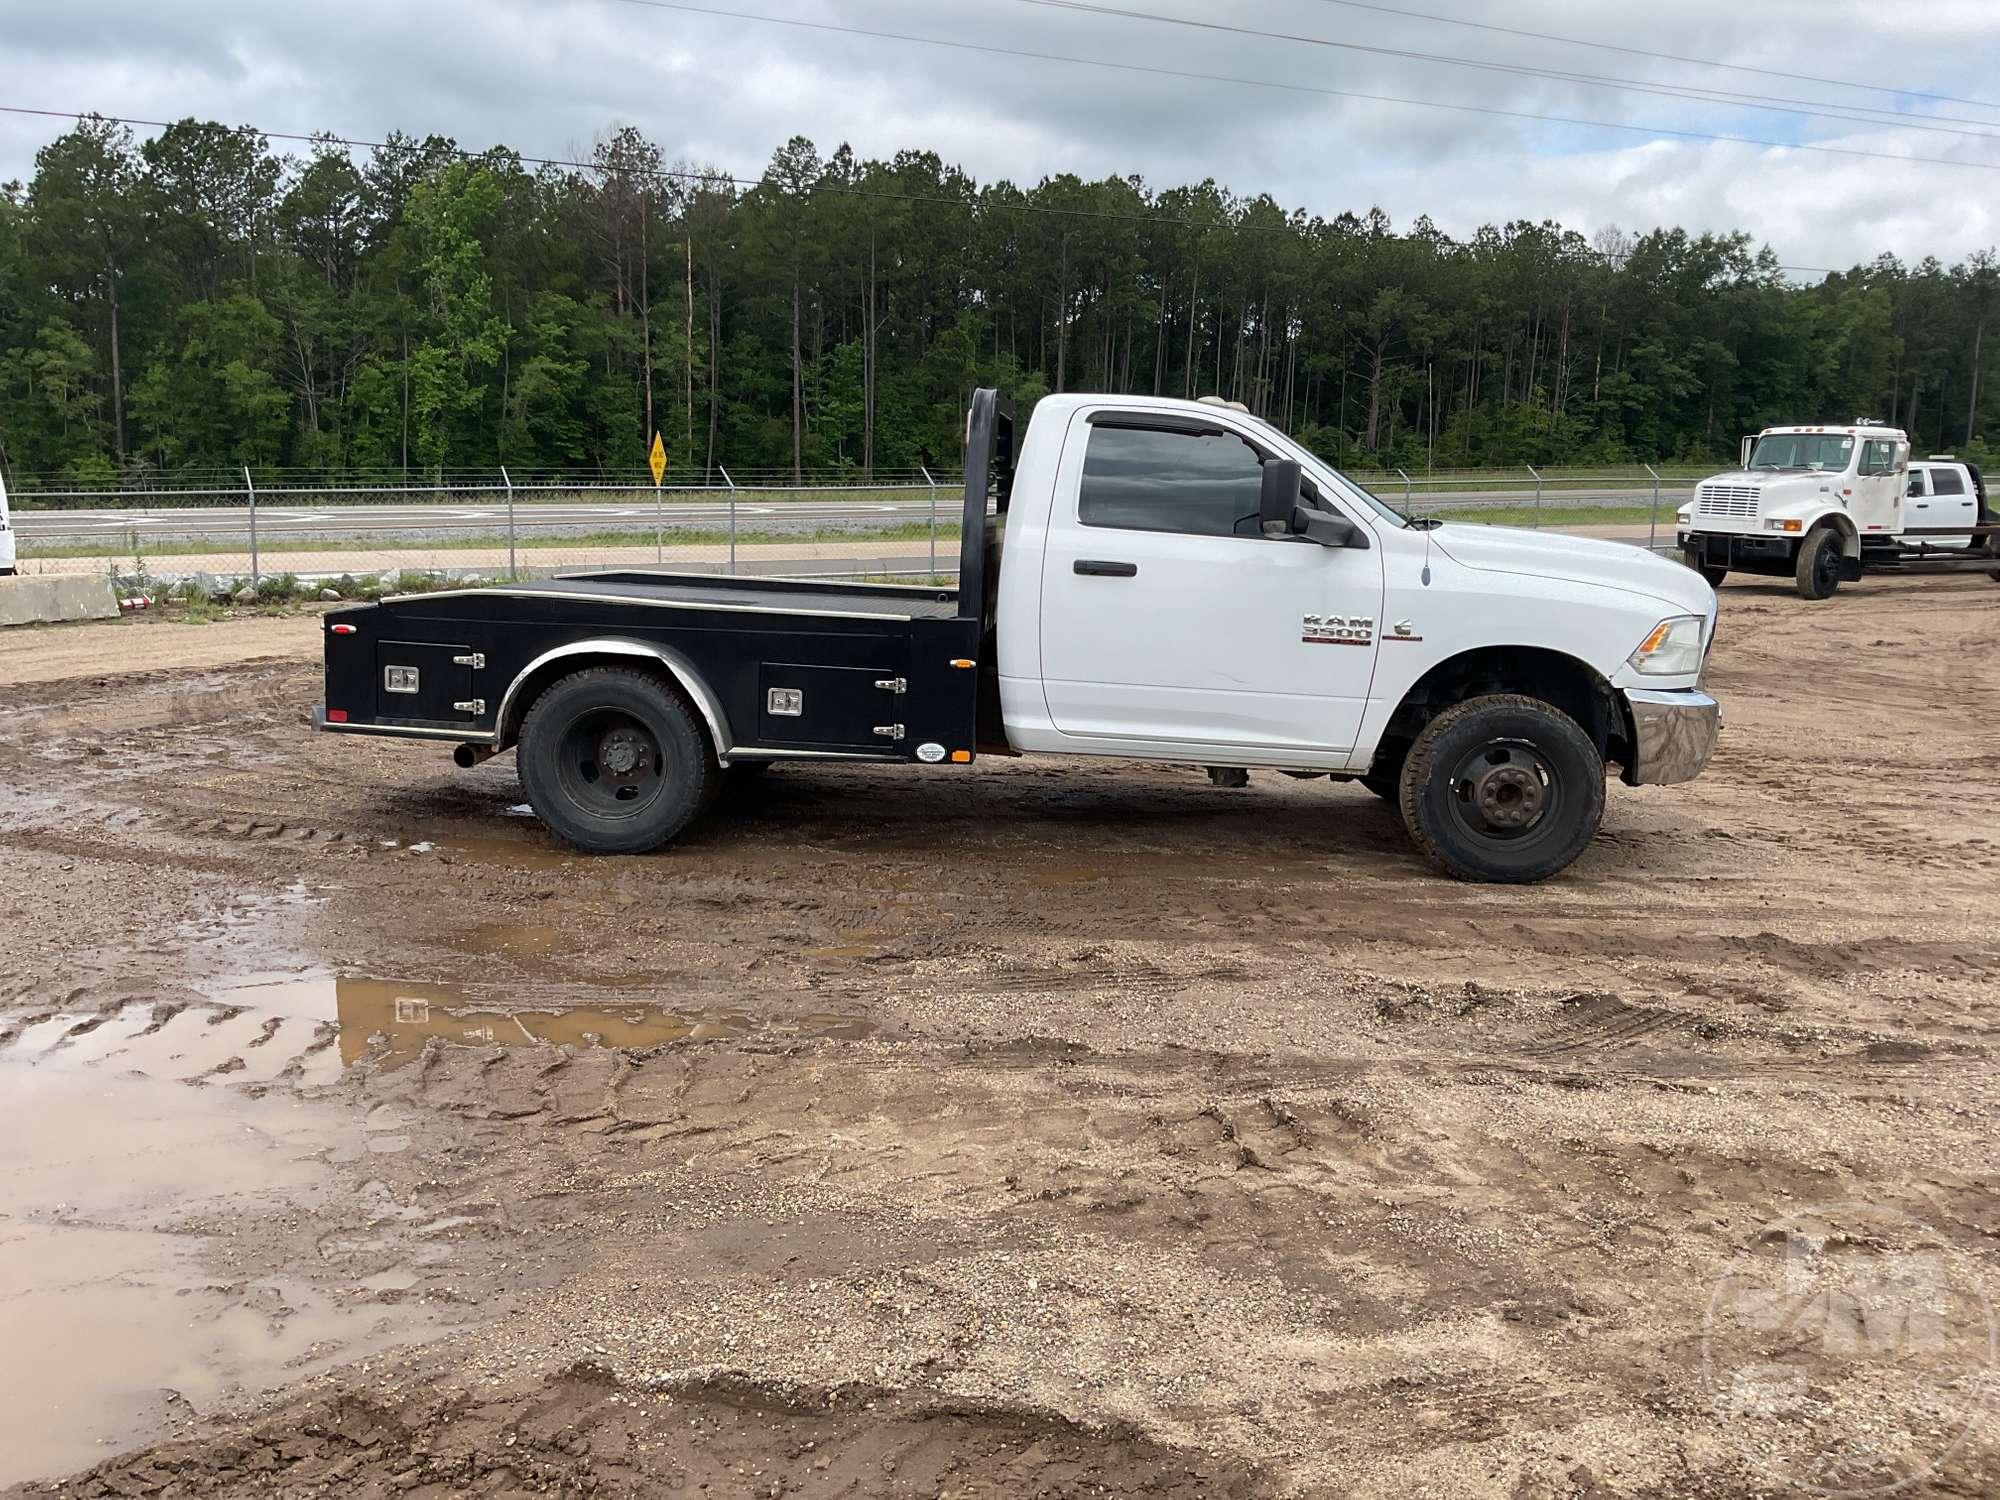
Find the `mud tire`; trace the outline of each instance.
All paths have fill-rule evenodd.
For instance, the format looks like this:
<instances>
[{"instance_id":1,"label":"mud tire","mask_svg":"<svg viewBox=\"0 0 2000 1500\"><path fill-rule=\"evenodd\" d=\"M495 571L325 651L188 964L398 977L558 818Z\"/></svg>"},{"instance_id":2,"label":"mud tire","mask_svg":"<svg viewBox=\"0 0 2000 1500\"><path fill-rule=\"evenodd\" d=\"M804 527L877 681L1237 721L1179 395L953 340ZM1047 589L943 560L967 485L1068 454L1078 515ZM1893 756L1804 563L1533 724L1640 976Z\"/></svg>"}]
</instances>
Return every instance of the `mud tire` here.
<instances>
[{"instance_id":1,"label":"mud tire","mask_svg":"<svg viewBox=\"0 0 2000 1500\"><path fill-rule=\"evenodd\" d=\"M1606 801L1604 761L1589 736L1568 715L1540 700L1518 695L1487 695L1458 703L1431 720L1415 741L1401 771L1400 805L1405 825L1418 849L1442 871L1460 880L1529 884L1553 876L1574 861L1596 834ZM1494 788L1526 782L1540 809L1525 827L1500 829L1485 825L1482 798L1473 790L1500 768L1508 773Z\"/></svg>"},{"instance_id":2,"label":"mud tire","mask_svg":"<svg viewBox=\"0 0 2000 1500\"><path fill-rule=\"evenodd\" d=\"M1800 597L1811 600L1823 600L1832 596L1839 586L1842 551L1839 533L1834 527L1823 525L1808 533L1800 545L1795 562L1795 587Z\"/></svg>"},{"instance_id":3,"label":"mud tire","mask_svg":"<svg viewBox=\"0 0 2000 1500\"><path fill-rule=\"evenodd\" d=\"M518 753L519 774L531 805L547 828L585 853L631 853L651 851L680 834L706 810L721 787L721 774L705 730L680 694L655 675L627 668L602 667L584 670L558 680L538 697L523 724ZM606 746L622 761L633 762L625 774L612 770Z\"/></svg>"}]
</instances>

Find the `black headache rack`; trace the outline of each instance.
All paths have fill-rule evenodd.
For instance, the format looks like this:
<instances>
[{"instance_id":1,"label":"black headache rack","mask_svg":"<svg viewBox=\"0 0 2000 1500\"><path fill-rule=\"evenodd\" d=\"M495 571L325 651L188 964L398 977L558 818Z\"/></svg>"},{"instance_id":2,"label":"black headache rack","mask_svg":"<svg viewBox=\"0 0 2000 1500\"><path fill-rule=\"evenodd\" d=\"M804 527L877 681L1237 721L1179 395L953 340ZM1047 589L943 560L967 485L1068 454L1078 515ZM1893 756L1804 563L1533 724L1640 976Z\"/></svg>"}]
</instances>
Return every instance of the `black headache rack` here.
<instances>
[{"instance_id":1,"label":"black headache rack","mask_svg":"<svg viewBox=\"0 0 2000 1500\"><path fill-rule=\"evenodd\" d=\"M993 390L979 390L968 418L958 587L616 570L390 599L325 615L325 703L313 712L314 727L328 731L456 741L467 764L514 743L535 695L563 675L595 666L627 666L670 676L701 716L724 760L819 758L965 763L981 748L1003 749L992 648L992 601L998 577L1002 523L1012 487L1016 439L1012 406Z\"/></svg>"}]
</instances>

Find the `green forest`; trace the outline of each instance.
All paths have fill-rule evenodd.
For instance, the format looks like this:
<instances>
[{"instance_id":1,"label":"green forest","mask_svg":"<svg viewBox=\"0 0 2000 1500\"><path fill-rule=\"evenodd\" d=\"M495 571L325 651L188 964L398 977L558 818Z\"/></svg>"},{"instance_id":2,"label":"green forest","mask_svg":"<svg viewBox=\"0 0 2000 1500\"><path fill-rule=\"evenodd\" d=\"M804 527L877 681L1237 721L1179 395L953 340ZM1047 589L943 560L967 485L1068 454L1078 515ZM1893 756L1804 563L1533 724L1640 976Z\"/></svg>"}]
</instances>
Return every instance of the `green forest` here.
<instances>
[{"instance_id":1,"label":"green forest","mask_svg":"<svg viewBox=\"0 0 2000 1500\"><path fill-rule=\"evenodd\" d=\"M1135 178L978 183L931 152L870 161L793 138L752 183L676 163L633 128L606 133L583 162L554 165L401 136L364 151L327 138L280 153L258 132L188 119L141 140L119 123L90 117L39 151L32 180L0 189L0 456L16 490L151 482L226 467L430 475L508 464L527 472L639 471L656 431L677 475L872 476L956 464L967 393L993 383L1025 402L1057 390L1223 395L1243 402L1333 461L1363 469L1724 460L1742 433L1772 422L1883 417L1911 429L1919 452L1954 447L1981 457L2000 395L1980 373L2000 288L1992 253L1955 266L1882 258L1805 285L1744 235L1602 229L1589 238L1553 222L1515 222L1454 240L1423 217L1399 228L1377 210L1325 219L1213 183L1158 189Z\"/></svg>"}]
</instances>

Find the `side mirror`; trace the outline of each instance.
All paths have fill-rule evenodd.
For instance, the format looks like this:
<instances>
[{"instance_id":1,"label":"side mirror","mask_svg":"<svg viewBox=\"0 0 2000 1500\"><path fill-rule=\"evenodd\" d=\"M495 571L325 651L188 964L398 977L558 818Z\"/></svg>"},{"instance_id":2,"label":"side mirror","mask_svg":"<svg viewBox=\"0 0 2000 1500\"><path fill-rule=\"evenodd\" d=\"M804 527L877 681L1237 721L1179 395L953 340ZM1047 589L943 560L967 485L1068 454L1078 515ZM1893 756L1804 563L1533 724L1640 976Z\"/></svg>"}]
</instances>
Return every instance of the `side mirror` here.
<instances>
[{"instance_id":1,"label":"side mirror","mask_svg":"<svg viewBox=\"0 0 2000 1500\"><path fill-rule=\"evenodd\" d=\"M1327 512L1299 507L1294 511L1290 527L1291 531L1323 546L1368 550L1370 545L1365 532L1359 526L1343 517Z\"/></svg>"},{"instance_id":2,"label":"side mirror","mask_svg":"<svg viewBox=\"0 0 2000 1500\"><path fill-rule=\"evenodd\" d=\"M1260 528L1264 535L1282 535L1294 529L1293 518L1300 501L1302 482L1302 466L1299 462L1272 458L1262 463L1259 514Z\"/></svg>"}]
</instances>

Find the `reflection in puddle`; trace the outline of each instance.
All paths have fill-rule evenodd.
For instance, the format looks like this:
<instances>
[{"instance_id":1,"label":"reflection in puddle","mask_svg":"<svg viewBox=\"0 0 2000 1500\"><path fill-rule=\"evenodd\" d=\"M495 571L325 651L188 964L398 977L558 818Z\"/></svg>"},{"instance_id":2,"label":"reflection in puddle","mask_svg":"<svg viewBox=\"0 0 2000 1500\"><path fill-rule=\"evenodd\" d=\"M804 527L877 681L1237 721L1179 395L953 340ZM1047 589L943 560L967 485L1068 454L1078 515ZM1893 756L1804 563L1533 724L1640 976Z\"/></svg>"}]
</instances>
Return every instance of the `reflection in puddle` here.
<instances>
[{"instance_id":1,"label":"reflection in puddle","mask_svg":"<svg viewBox=\"0 0 2000 1500\"><path fill-rule=\"evenodd\" d=\"M379 1066L395 1068L419 1054L433 1038L464 1045L605 1047L643 1049L676 1042L735 1039L756 1035L859 1039L874 1033L874 1025L853 1017L823 1014L774 1023L737 1010L670 1011L642 1005L496 1010L476 1004L464 991L454 986L354 978L335 979L341 1058L348 1065L370 1056Z\"/></svg>"},{"instance_id":2,"label":"reflection in puddle","mask_svg":"<svg viewBox=\"0 0 2000 1500\"><path fill-rule=\"evenodd\" d=\"M649 1048L672 1043L749 1038L862 1040L876 1034L875 1023L850 1015L820 1012L781 1020L734 1009L668 1009L640 1002L574 1007L553 1004L506 1009L459 986L356 977L264 978L214 990L207 1004L133 1002L111 1011L52 1015L0 1030L0 1060L27 1062L50 1071L91 1071L189 1082L303 1086L332 1082L344 1067L366 1060L391 1069L418 1055L432 1039L460 1045Z\"/></svg>"},{"instance_id":3,"label":"reflection in puddle","mask_svg":"<svg viewBox=\"0 0 2000 1500\"><path fill-rule=\"evenodd\" d=\"M467 1046L561 1046L644 1049L677 1042L739 1039L748 1037L862 1039L875 1034L875 1024L853 1016L823 1013L776 1021L736 1009L672 1010L640 1003L605 1006L500 1007L456 985L359 977L322 977L253 983L217 992L217 1000L257 1015L332 1017L337 1022L339 1062L347 1066L367 1059L391 1069L417 1056L432 1039Z\"/></svg>"}]
</instances>

